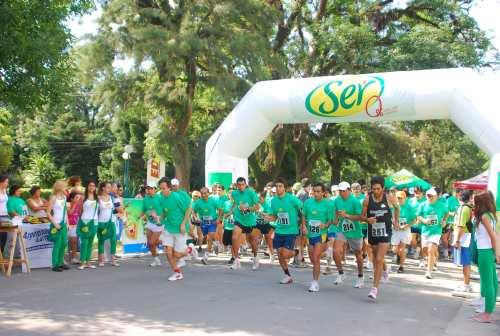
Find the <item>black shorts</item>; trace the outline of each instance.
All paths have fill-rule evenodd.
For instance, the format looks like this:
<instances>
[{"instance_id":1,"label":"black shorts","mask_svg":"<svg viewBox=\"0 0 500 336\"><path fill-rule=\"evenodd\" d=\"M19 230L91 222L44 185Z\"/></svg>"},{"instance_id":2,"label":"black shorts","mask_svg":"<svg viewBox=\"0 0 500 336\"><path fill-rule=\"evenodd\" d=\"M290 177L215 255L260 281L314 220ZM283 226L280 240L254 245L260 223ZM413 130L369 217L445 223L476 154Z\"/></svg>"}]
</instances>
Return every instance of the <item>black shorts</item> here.
<instances>
[{"instance_id":1,"label":"black shorts","mask_svg":"<svg viewBox=\"0 0 500 336\"><path fill-rule=\"evenodd\" d=\"M254 226L251 227L242 225L241 223L235 221L234 224L234 225L239 227L242 231L242 233L246 234L250 234L253 231L254 227Z\"/></svg>"},{"instance_id":2,"label":"black shorts","mask_svg":"<svg viewBox=\"0 0 500 336\"><path fill-rule=\"evenodd\" d=\"M269 223L265 224L258 224L256 227L261 233L265 235L270 233L273 228Z\"/></svg>"},{"instance_id":3,"label":"black shorts","mask_svg":"<svg viewBox=\"0 0 500 336\"><path fill-rule=\"evenodd\" d=\"M231 246L232 244L232 238L233 230L224 229L222 241L224 246Z\"/></svg>"},{"instance_id":4,"label":"black shorts","mask_svg":"<svg viewBox=\"0 0 500 336\"><path fill-rule=\"evenodd\" d=\"M392 235L392 230L387 230L387 236L381 237L373 237L369 227L368 232L368 243L371 245L377 245L382 243L386 243L390 244Z\"/></svg>"}]
</instances>

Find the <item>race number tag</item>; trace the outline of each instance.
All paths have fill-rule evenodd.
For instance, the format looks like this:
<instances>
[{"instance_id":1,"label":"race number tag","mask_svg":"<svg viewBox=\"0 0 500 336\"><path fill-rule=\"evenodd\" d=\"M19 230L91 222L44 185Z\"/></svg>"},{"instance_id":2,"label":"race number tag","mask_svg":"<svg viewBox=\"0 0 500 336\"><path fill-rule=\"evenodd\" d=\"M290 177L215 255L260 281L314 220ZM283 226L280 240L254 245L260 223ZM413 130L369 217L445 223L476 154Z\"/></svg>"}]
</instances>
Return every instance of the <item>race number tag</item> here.
<instances>
[{"instance_id":1,"label":"race number tag","mask_svg":"<svg viewBox=\"0 0 500 336\"><path fill-rule=\"evenodd\" d=\"M402 217L401 218L400 216L399 221L400 226L408 225L407 224L407 219Z\"/></svg>"},{"instance_id":2,"label":"race number tag","mask_svg":"<svg viewBox=\"0 0 500 336\"><path fill-rule=\"evenodd\" d=\"M342 224L342 228L343 232L350 232L355 230L355 228L354 223L350 220L346 218L344 218Z\"/></svg>"},{"instance_id":3,"label":"race number tag","mask_svg":"<svg viewBox=\"0 0 500 336\"><path fill-rule=\"evenodd\" d=\"M375 237L387 237L387 235L386 226L384 222L378 222L372 225L372 236Z\"/></svg>"},{"instance_id":4,"label":"race number tag","mask_svg":"<svg viewBox=\"0 0 500 336\"><path fill-rule=\"evenodd\" d=\"M289 214L286 212L281 212L277 214L277 223L280 225L289 225L290 223Z\"/></svg>"},{"instance_id":5,"label":"race number tag","mask_svg":"<svg viewBox=\"0 0 500 336\"><path fill-rule=\"evenodd\" d=\"M227 223L230 225L234 225L234 219L232 215L231 216L227 218Z\"/></svg>"},{"instance_id":6,"label":"race number tag","mask_svg":"<svg viewBox=\"0 0 500 336\"><path fill-rule=\"evenodd\" d=\"M428 215L427 218L429 221L429 225L432 226L437 225L438 223L438 216L436 215Z\"/></svg>"},{"instance_id":7,"label":"race number tag","mask_svg":"<svg viewBox=\"0 0 500 336\"><path fill-rule=\"evenodd\" d=\"M319 234L320 232L321 221L317 220L309 220L309 227L310 233Z\"/></svg>"},{"instance_id":8,"label":"race number tag","mask_svg":"<svg viewBox=\"0 0 500 336\"><path fill-rule=\"evenodd\" d=\"M256 220L256 224L259 225L265 225L266 223L265 219L261 216L258 216Z\"/></svg>"},{"instance_id":9,"label":"race number tag","mask_svg":"<svg viewBox=\"0 0 500 336\"><path fill-rule=\"evenodd\" d=\"M213 220L212 216L203 216L202 219L204 222L208 222Z\"/></svg>"}]
</instances>

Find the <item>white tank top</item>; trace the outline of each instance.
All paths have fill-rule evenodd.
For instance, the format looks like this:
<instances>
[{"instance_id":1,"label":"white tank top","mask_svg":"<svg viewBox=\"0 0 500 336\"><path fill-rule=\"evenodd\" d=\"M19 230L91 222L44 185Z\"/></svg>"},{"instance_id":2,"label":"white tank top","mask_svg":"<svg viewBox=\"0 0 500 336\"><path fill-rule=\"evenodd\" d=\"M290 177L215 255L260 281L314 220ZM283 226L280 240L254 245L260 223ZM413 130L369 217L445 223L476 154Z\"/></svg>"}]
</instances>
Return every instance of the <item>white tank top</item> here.
<instances>
[{"instance_id":1,"label":"white tank top","mask_svg":"<svg viewBox=\"0 0 500 336\"><path fill-rule=\"evenodd\" d=\"M113 208L114 210L112 198L110 196L108 201L103 201L101 198L99 201L99 209L98 222L107 222L111 219Z\"/></svg>"},{"instance_id":2,"label":"white tank top","mask_svg":"<svg viewBox=\"0 0 500 336\"><path fill-rule=\"evenodd\" d=\"M28 206L29 210L29 213L30 215L35 217L42 218L47 217L47 214L45 210L34 211L30 208ZM37 202L33 200L34 203L38 206L43 206L43 200L39 200L41 201L38 203Z\"/></svg>"},{"instance_id":3,"label":"white tank top","mask_svg":"<svg viewBox=\"0 0 500 336\"><path fill-rule=\"evenodd\" d=\"M97 201L88 199L83 203L83 209L81 217L82 221L86 222L92 220L96 220L97 222L98 216L98 212L96 211L96 207Z\"/></svg>"},{"instance_id":4,"label":"white tank top","mask_svg":"<svg viewBox=\"0 0 500 336\"><path fill-rule=\"evenodd\" d=\"M490 249L492 248L492 244L490 238L486 229L483 223L481 222L476 228L476 232L475 236L477 245L477 249ZM493 231L496 231L496 219L494 219L494 216L489 216L491 223Z\"/></svg>"},{"instance_id":5,"label":"white tank top","mask_svg":"<svg viewBox=\"0 0 500 336\"><path fill-rule=\"evenodd\" d=\"M53 222L57 224L60 224L65 218L63 217L64 209L64 208L66 204L66 198L61 198L63 199L56 198L52 209L53 213ZM67 210L66 212L65 216L67 214Z\"/></svg>"},{"instance_id":6,"label":"white tank top","mask_svg":"<svg viewBox=\"0 0 500 336\"><path fill-rule=\"evenodd\" d=\"M8 216L7 206L8 196L6 192L5 191L1 193L0 194L0 216Z\"/></svg>"}]
</instances>

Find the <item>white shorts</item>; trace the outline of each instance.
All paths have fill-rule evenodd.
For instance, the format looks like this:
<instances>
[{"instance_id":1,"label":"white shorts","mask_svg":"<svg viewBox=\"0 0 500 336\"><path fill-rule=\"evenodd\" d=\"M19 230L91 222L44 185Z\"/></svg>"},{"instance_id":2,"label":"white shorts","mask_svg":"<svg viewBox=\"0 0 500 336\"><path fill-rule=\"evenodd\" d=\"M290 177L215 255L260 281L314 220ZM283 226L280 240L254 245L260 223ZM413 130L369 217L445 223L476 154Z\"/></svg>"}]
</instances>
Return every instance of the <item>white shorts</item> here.
<instances>
[{"instance_id":1,"label":"white shorts","mask_svg":"<svg viewBox=\"0 0 500 336\"><path fill-rule=\"evenodd\" d=\"M410 244L411 240L411 233L410 229L406 230L402 230L398 231L399 230L394 230L392 231L391 244L395 246L399 245L401 243L406 244Z\"/></svg>"},{"instance_id":2,"label":"white shorts","mask_svg":"<svg viewBox=\"0 0 500 336\"><path fill-rule=\"evenodd\" d=\"M150 222L148 222L145 227L147 229L154 233L163 232L164 229L163 226L160 226Z\"/></svg>"},{"instance_id":3,"label":"white shorts","mask_svg":"<svg viewBox=\"0 0 500 336\"><path fill-rule=\"evenodd\" d=\"M431 245L432 244L439 245L440 241L441 235L426 235L422 234L421 237L421 243L422 247L427 247Z\"/></svg>"},{"instance_id":4,"label":"white shorts","mask_svg":"<svg viewBox=\"0 0 500 336\"><path fill-rule=\"evenodd\" d=\"M70 226L69 225L68 232L68 237L77 237L77 227L76 225L72 226L74 225Z\"/></svg>"},{"instance_id":5,"label":"white shorts","mask_svg":"<svg viewBox=\"0 0 500 336\"><path fill-rule=\"evenodd\" d=\"M176 234L172 234L166 231L164 231L160 237L161 242L162 241L163 245L169 247L173 247L174 251L178 252L183 253L187 250L187 243L186 245L187 236L186 234L182 234L180 233Z\"/></svg>"}]
</instances>

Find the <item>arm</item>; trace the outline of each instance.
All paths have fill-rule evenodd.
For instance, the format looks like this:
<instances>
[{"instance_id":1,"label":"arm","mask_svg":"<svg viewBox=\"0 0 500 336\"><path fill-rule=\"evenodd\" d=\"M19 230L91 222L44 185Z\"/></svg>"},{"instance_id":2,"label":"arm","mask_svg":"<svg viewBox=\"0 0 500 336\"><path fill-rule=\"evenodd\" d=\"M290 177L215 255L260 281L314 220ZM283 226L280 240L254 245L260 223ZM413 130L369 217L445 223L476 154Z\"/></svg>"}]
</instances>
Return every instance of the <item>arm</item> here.
<instances>
[{"instance_id":1,"label":"arm","mask_svg":"<svg viewBox=\"0 0 500 336\"><path fill-rule=\"evenodd\" d=\"M362 214L361 212L360 220L369 224L373 224L376 222L376 218L374 217L367 218L368 212L368 208L369 196L368 198L367 196L363 202Z\"/></svg>"},{"instance_id":2,"label":"arm","mask_svg":"<svg viewBox=\"0 0 500 336\"><path fill-rule=\"evenodd\" d=\"M192 211L192 209L190 205L185 212L184 217L181 223L180 232L182 234L186 233L185 228L186 223L190 220L190 216Z\"/></svg>"},{"instance_id":3,"label":"arm","mask_svg":"<svg viewBox=\"0 0 500 336\"><path fill-rule=\"evenodd\" d=\"M306 220L304 215L302 215L301 220L301 229L303 233L303 234L307 234Z\"/></svg>"},{"instance_id":4,"label":"arm","mask_svg":"<svg viewBox=\"0 0 500 336\"><path fill-rule=\"evenodd\" d=\"M395 197L389 194L388 199L389 206L393 205L392 206L394 209L394 227L397 229L395 230L400 230L401 228L399 223L400 217L400 207L399 203Z\"/></svg>"},{"instance_id":5,"label":"arm","mask_svg":"<svg viewBox=\"0 0 500 336\"><path fill-rule=\"evenodd\" d=\"M483 215L481 221L482 223L485 227L487 231L490 238L491 243L493 250L495 254L497 253L496 250L497 244L496 239L496 235L493 229L491 220L490 220L489 216L485 215Z\"/></svg>"},{"instance_id":6,"label":"arm","mask_svg":"<svg viewBox=\"0 0 500 336\"><path fill-rule=\"evenodd\" d=\"M40 206L36 205L33 200L34 199L29 198L27 202L29 208L33 211L37 211L46 210L47 208L47 206L45 202L44 201L44 205Z\"/></svg>"},{"instance_id":7,"label":"arm","mask_svg":"<svg viewBox=\"0 0 500 336\"><path fill-rule=\"evenodd\" d=\"M57 230L61 229L61 226L58 224L60 223L55 223L53 220L52 212L53 206L55 202L55 196L51 196L47 209L47 212L48 218Z\"/></svg>"}]
</instances>

